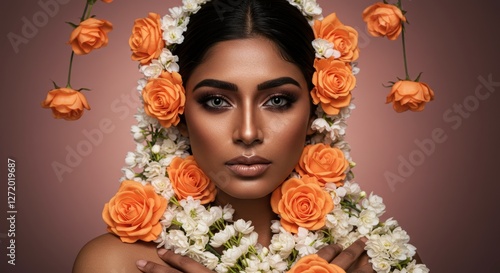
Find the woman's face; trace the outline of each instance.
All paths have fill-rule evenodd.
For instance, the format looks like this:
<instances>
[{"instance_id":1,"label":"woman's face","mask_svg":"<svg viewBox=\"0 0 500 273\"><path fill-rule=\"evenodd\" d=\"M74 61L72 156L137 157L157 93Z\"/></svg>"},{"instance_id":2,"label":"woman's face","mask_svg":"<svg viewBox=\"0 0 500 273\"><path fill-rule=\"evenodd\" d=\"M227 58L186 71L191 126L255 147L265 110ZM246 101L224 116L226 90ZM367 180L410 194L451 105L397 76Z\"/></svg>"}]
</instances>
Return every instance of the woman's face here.
<instances>
[{"instance_id":1,"label":"woman's face","mask_svg":"<svg viewBox=\"0 0 500 273\"><path fill-rule=\"evenodd\" d=\"M233 197L243 199L254 199L266 196L284 181L294 168L298 161L304 146L310 118L310 101L305 78L298 67L282 58L276 46L264 37L219 42L208 51L203 62L196 67L186 85L186 96L185 117L193 155L200 167L219 189Z\"/></svg>"}]
</instances>

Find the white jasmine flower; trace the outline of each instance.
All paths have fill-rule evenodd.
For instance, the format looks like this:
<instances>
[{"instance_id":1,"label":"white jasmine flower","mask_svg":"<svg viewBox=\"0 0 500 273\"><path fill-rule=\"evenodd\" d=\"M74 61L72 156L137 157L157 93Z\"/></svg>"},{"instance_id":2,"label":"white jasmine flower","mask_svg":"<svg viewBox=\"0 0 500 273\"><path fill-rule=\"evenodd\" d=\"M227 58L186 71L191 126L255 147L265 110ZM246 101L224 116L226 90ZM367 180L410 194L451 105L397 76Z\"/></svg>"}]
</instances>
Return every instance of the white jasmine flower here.
<instances>
[{"instance_id":1,"label":"white jasmine flower","mask_svg":"<svg viewBox=\"0 0 500 273\"><path fill-rule=\"evenodd\" d=\"M317 4L315 0L303 0L302 9L305 15L313 17L316 17L321 16L322 12L322 8Z\"/></svg>"},{"instance_id":2,"label":"white jasmine flower","mask_svg":"<svg viewBox=\"0 0 500 273\"><path fill-rule=\"evenodd\" d=\"M246 250L244 246L234 246L224 251L221 257L221 261L227 265L234 266L239 258L244 254L246 253Z\"/></svg>"},{"instance_id":3,"label":"white jasmine flower","mask_svg":"<svg viewBox=\"0 0 500 273\"><path fill-rule=\"evenodd\" d=\"M144 146L141 144L137 144L136 147L135 157L137 165L140 168L142 168L149 164L150 158L150 154L142 149L144 149Z\"/></svg>"},{"instance_id":4,"label":"white jasmine flower","mask_svg":"<svg viewBox=\"0 0 500 273\"><path fill-rule=\"evenodd\" d=\"M161 149L161 146L157 144L156 144L151 148L151 152L155 154L156 154L160 153Z\"/></svg>"},{"instance_id":5,"label":"white jasmine flower","mask_svg":"<svg viewBox=\"0 0 500 273\"><path fill-rule=\"evenodd\" d=\"M208 269L213 270L215 269L217 265L219 260L217 256L216 257L213 253L206 251L202 253L204 254L203 262L203 265L208 268Z\"/></svg>"},{"instance_id":6,"label":"white jasmine flower","mask_svg":"<svg viewBox=\"0 0 500 273\"><path fill-rule=\"evenodd\" d=\"M281 228L281 225L279 220L272 220L271 223L271 229L272 233L279 233Z\"/></svg>"},{"instance_id":7,"label":"white jasmine flower","mask_svg":"<svg viewBox=\"0 0 500 273\"><path fill-rule=\"evenodd\" d=\"M385 259L384 259L375 258L371 260L372 265L374 270L379 273L389 273L391 268L391 264Z\"/></svg>"},{"instance_id":8,"label":"white jasmine flower","mask_svg":"<svg viewBox=\"0 0 500 273\"><path fill-rule=\"evenodd\" d=\"M125 163L128 167L132 168L136 166L135 152L127 152L127 154L125 158Z\"/></svg>"},{"instance_id":9,"label":"white jasmine flower","mask_svg":"<svg viewBox=\"0 0 500 273\"><path fill-rule=\"evenodd\" d=\"M142 65L139 70L145 77L150 78L156 78L160 76L163 70L163 65L157 60L152 60L152 62L151 63L146 65Z\"/></svg>"},{"instance_id":10,"label":"white jasmine flower","mask_svg":"<svg viewBox=\"0 0 500 273\"><path fill-rule=\"evenodd\" d=\"M165 199L169 200L174 194L172 186L168 177L162 176L156 176L158 177L154 177L151 181L151 185L155 188L156 192L160 193Z\"/></svg>"},{"instance_id":11,"label":"white jasmine flower","mask_svg":"<svg viewBox=\"0 0 500 273\"><path fill-rule=\"evenodd\" d=\"M145 170L144 174L147 178L151 179L158 176L165 176L165 169L160 163L153 161L154 162L149 162L145 168Z\"/></svg>"},{"instance_id":12,"label":"white jasmine flower","mask_svg":"<svg viewBox=\"0 0 500 273\"><path fill-rule=\"evenodd\" d=\"M197 0L182 0L183 6L184 7L182 7L184 11L193 13L194 14L202 7L198 4Z\"/></svg>"},{"instance_id":13,"label":"white jasmine flower","mask_svg":"<svg viewBox=\"0 0 500 273\"><path fill-rule=\"evenodd\" d=\"M163 51L162 52L159 57L159 62L166 68L164 69L171 73L180 71L179 70L179 65L177 64L178 60L178 56L174 55L173 55L171 51L165 48L161 50Z\"/></svg>"},{"instance_id":14,"label":"white jasmine flower","mask_svg":"<svg viewBox=\"0 0 500 273\"><path fill-rule=\"evenodd\" d=\"M273 235L270 246L270 251L273 253L277 253L279 254L281 258L285 258L292 253L293 250L295 246L295 242L294 238L292 234L287 232L283 232L278 234Z\"/></svg>"},{"instance_id":15,"label":"white jasmine flower","mask_svg":"<svg viewBox=\"0 0 500 273\"><path fill-rule=\"evenodd\" d=\"M331 128L329 124L325 119L321 118L316 118L311 125L311 127L312 129L321 133L325 131L327 132L331 131Z\"/></svg>"},{"instance_id":16,"label":"white jasmine flower","mask_svg":"<svg viewBox=\"0 0 500 273\"><path fill-rule=\"evenodd\" d=\"M249 246L253 246L257 244L258 234L259 233L253 232L250 233L241 238L241 245ZM253 230L253 227L252 228Z\"/></svg>"},{"instance_id":17,"label":"white jasmine flower","mask_svg":"<svg viewBox=\"0 0 500 273\"><path fill-rule=\"evenodd\" d=\"M184 16L184 12L182 8L183 7L172 7L174 8L169 8L170 16L173 19L178 19Z\"/></svg>"},{"instance_id":18,"label":"white jasmine flower","mask_svg":"<svg viewBox=\"0 0 500 273\"><path fill-rule=\"evenodd\" d=\"M374 212L378 215L376 216L381 216L385 211L386 206L383 202L383 199L379 196L375 195L371 193L368 198L367 198L362 201L362 205L369 210L375 211Z\"/></svg>"},{"instance_id":19,"label":"white jasmine flower","mask_svg":"<svg viewBox=\"0 0 500 273\"><path fill-rule=\"evenodd\" d=\"M362 210L358 217L354 217L354 216L349 219L349 223L358 227L358 231L362 234L364 235L368 234L374 226L378 224L379 220L375 212L370 210Z\"/></svg>"},{"instance_id":20,"label":"white jasmine flower","mask_svg":"<svg viewBox=\"0 0 500 273\"><path fill-rule=\"evenodd\" d=\"M225 273L229 272L228 266L225 264L221 263L216 266L215 271L219 273Z\"/></svg>"},{"instance_id":21,"label":"white jasmine flower","mask_svg":"<svg viewBox=\"0 0 500 273\"><path fill-rule=\"evenodd\" d=\"M189 242L187 236L180 230L169 230L167 235L165 239L165 248L169 249L173 249L176 254L178 254L185 255L189 249Z\"/></svg>"},{"instance_id":22,"label":"white jasmine flower","mask_svg":"<svg viewBox=\"0 0 500 273\"><path fill-rule=\"evenodd\" d=\"M143 142L145 138L144 137L143 130L137 126L135 125L134 124L131 128L131 132L135 141L138 142Z\"/></svg>"},{"instance_id":23,"label":"white jasmine flower","mask_svg":"<svg viewBox=\"0 0 500 273\"><path fill-rule=\"evenodd\" d=\"M121 169L124 175L124 178L128 180L132 180L135 176L136 175L134 171L130 168L123 168Z\"/></svg>"},{"instance_id":24,"label":"white jasmine flower","mask_svg":"<svg viewBox=\"0 0 500 273\"><path fill-rule=\"evenodd\" d=\"M137 84L138 84L136 89L140 92L138 93L141 93L143 89L146 85L147 83L147 79L143 78L142 78L138 80Z\"/></svg>"},{"instance_id":25,"label":"white jasmine flower","mask_svg":"<svg viewBox=\"0 0 500 273\"><path fill-rule=\"evenodd\" d=\"M164 227L170 227L172 223L172 220L175 219L176 215L179 213L178 208L177 206L169 205L162 216L161 222Z\"/></svg>"},{"instance_id":26,"label":"white jasmine flower","mask_svg":"<svg viewBox=\"0 0 500 273\"><path fill-rule=\"evenodd\" d=\"M241 233L244 234L250 234L254 229L253 225L252 227L252 222L250 221L247 222L242 219L238 219L234 224L234 227L236 231Z\"/></svg>"},{"instance_id":27,"label":"white jasmine flower","mask_svg":"<svg viewBox=\"0 0 500 273\"><path fill-rule=\"evenodd\" d=\"M227 221L230 220L232 220L234 212L234 210L231 205L227 204L223 209L223 219Z\"/></svg>"},{"instance_id":28,"label":"white jasmine flower","mask_svg":"<svg viewBox=\"0 0 500 273\"><path fill-rule=\"evenodd\" d=\"M216 248L221 246L224 244L232 237L237 233L232 225L227 225L225 229L216 233L211 239L210 241L210 245Z\"/></svg>"},{"instance_id":29,"label":"white jasmine flower","mask_svg":"<svg viewBox=\"0 0 500 273\"><path fill-rule=\"evenodd\" d=\"M184 39L183 32L182 28L170 26L171 27L166 28L163 33L163 38L167 43L168 44L180 44L182 43Z\"/></svg>"},{"instance_id":30,"label":"white jasmine flower","mask_svg":"<svg viewBox=\"0 0 500 273\"><path fill-rule=\"evenodd\" d=\"M295 237L296 244L295 249L298 250L300 256L303 256L316 253L317 249L314 248L313 244L317 238L317 235L313 233L308 231L307 229L300 227L299 226L298 231L298 232Z\"/></svg>"},{"instance_id":31,"label":"white jasmine flower","mask_svg":"<svg viewBox=\"0 0 500 273\"><path fill-rule=\"evenodd\" d=\"M316 58L329 58L333 56L335 58L339 58L341 55L339 51L334 49L334 44L324 39L318 38L312 41L312 45L315 50L315 54Z\"/></svg>"}]
</instances>

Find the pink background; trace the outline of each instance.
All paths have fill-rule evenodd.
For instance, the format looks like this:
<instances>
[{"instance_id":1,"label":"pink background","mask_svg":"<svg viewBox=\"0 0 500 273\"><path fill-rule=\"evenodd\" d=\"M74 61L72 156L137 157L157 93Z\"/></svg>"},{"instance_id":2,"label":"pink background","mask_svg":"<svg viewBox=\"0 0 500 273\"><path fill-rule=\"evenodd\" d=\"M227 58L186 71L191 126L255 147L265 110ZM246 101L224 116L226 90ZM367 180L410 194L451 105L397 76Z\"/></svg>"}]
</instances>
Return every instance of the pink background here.
<instances>
[{"instance_id":1,"label":"pink background","mask_svg":"<svg viewBox=\"0 0 500 273\"><path fill-rule=\"evenodd\" d=\"M356 180L368 192L373 191L384 198L387 208L386 216L394 216L410 235L422 258L433 272L499 272L494 247L500 243L496 192L498 180L499 124L497 120L500 98L497 83L487 99L477 99L474 92L487 93L478 77L500 81L498 13L500 5L493 0L462 4L450 0L440 1L424 0L404 2L410 24L407 28L408 60L412 77L423 71L422 80L434 89L437 98L422 112L397 114L385 102L387 90L382 85L404 75L401 42L367 36L361 17L362 10L375 1L358 0L328 1L320 1L326 14L335 11L343 22L359 29L361 53L358 85L354 92L356 108L349 122L348 137L353 149L351 154L358 165L355 169ZM1 115L2 134L1 139L1 173L0 272L70 272L74 258L86 241L106 231L100 215L103 205L116 191L126 152L135 148L129 129L134 122L135 105L126 102L134 92L139 76L136 63L131 60L127 42L134 19L146 16L150 10L164 15L168 7L178 5L180 1L157 1L117 0L110 4L97 3L92 13L114 23L109 45L88 55L75 57L72 82L74 88L87 87L93 89L86 94L92 109L76 122L52 119L50 111L40 107L40 103L52 86L51 79L61 85L65 84L70 51L66 43L71 29L64 21L76 22L84 7L84 0L59 0L58 11L44 17L39 1L7 1L2 4L0 29L2 70ZM9 266L6 261L7 237L6 158L16 159L16 266ZM17 54L8 39L9 32L20 36L27 21L32 22L38 20L37 33L18 46ZM429 143L435 130L444 134L426 155L415 142ZM58 179L52 167L53 162L64 164L71 170ZM388 172L401 175L404 182L396 183L392 190L385 176ZM79 162L67 160L68 150L79 150L84 153ZM453 107L465 103L466 107L462 117ZM413 162L413 171L402 168L402 162ZM105 132L96 133L104 125Z\"/></svg>"}]
</instances>

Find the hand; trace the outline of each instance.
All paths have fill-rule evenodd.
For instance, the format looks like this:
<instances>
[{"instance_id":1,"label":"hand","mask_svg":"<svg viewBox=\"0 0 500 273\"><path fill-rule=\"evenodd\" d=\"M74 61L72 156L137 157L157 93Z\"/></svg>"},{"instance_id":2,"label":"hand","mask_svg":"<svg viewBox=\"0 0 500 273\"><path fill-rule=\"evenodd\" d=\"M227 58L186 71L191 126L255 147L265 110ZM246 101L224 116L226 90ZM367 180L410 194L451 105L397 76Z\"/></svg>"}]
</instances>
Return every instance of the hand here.
<instances>
[{"instance_id":1,"label":"hand","mask_svg":"<svg viewBox=\"0 0 500 273\"><path fill-rule=\"evenodd\" d=\"M342 250L342 247L336 244L327 246L319 250L317 254L324 259L330 263L335 264L342 268L347 272L354 273L375 273L372 267L371 263L369 263L369 258L364 249L366 240L365 238L361 238L356 241L350 246L344 250Z\"/></svg>"},{"instance_id":2,"label":"hand","mask_svg":"<svg viewBox=\"0 0 500 273\"><path fill-rule=\"evenodd\" d=\"M166 264L162 265L149 261L139 260L135 263L139 270L146 273L214 273L208 269L201 264L190 258L182 255L176 254L172 251L167 250L162 248L158 250L158 255Z\"/></svg>"}]
</instances>

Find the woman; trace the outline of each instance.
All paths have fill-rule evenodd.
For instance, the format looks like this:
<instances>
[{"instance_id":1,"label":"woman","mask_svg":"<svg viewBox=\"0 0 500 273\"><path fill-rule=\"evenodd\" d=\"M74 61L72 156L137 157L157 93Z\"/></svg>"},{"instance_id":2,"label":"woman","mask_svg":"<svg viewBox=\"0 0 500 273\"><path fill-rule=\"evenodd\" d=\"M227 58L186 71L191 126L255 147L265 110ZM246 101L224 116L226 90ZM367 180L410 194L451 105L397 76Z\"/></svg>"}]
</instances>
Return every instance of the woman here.
<instances>
[{"instance_id":1,"label":"woman","mask_svg":"<svg viewBox=\"0 0 500 273\"><path fill-rule=\"evenodd\" d=\"M147 93L153 89L153 83L143 84L143 97L145 101L145 112L159 119L162 126L178 129L184 138L188 136L190 147L187 151L193 155L199 167L215 186L216 190L207 190L211 205L223 207L230 204L234 210L233 219L241 219L251 222L258 237L257 242L265 247L271 244L273 234L269 228L272 221L280 220L277 214L279 194L275 192L297 167L306 144L310 143L314 132L311 126L317 114L315 110L319 99L310 96L310 91L314 89L313 76L315 72L315 50L311 43L316 38L313 30L300 10L285 0L259 0L229 1L207 2L191 14L183 41L172 48L172 54L178 56L179 71L185 91L185 105L177 108L165 117L156 115L154 102L150 102ZM81 251L75 263L74 272L213 272L204 265L189 258L161 248L157 253L157 244L138 241L132 244L123 243L117 236L108 233L89 242ZM361 238L344 250L337 244L323 245L317 254L326 261L349 272L374 272L364 249L366 238ZM179 163L173 159L167 172L172 182L176 170L170 167ZM348 168L347 163L341 169L338 180L346 179ZM153 66L153 61L143 61L145 71ZM329 201L324 204L330 211L334 204ZM351 52L353 60L357 55L357 48ZM348 161L342 156L342 165ZM184 101L183 96L176 101Z\"/></svg>"}]
</instances>

